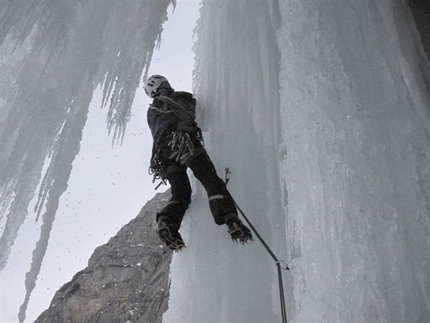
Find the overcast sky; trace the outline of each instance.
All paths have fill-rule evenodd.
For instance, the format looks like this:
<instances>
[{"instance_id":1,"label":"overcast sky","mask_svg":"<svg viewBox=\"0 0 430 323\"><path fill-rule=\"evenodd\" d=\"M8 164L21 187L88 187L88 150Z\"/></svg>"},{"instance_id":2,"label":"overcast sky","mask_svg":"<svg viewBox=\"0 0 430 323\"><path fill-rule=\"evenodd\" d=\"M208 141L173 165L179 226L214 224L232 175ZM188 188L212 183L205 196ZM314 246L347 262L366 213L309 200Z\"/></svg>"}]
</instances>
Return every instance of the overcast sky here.
<instances>
[{"instance_id":1,"label":"overcast sky","mask_svg":"<svg viewBox=\"0 0 430 323\"><path fill-rule=\"evenodd\" d=\"M133 116L128 126L122 146L111 146L111 138L107 136L105 121L107 110L100 108L100 93L95 93L85 129L80 152L74 163L68 189L62 197L52 232L48 249L37 284L28 308L26 321L33 322L41 312L48 307L56 290L71 279L76 272L85 268L88 260L96 247L106 242L124 225L136 216L144 204L155 195L155 185L148 173L148 168L152 144L152 139L146 123L146 111L150 101L140 86L133 107ZM168 78L176 90L192 91L192 72L194 64L194 54L191 49L193 44L192 36L198 15L199 1L178 0L174 14L169 7L169 20L165 23L160 50L155 52L149 74L162 74ZM34 217L27 217L13 248L7 267L1 272L1 308L0 323L18 322L17 313L25 294L24 284L25 274L30 268L31 254L39 235L39 224L34 225ZM162 186L158 191L163 191L168 187Z\"/></svg>"}]
</instances>

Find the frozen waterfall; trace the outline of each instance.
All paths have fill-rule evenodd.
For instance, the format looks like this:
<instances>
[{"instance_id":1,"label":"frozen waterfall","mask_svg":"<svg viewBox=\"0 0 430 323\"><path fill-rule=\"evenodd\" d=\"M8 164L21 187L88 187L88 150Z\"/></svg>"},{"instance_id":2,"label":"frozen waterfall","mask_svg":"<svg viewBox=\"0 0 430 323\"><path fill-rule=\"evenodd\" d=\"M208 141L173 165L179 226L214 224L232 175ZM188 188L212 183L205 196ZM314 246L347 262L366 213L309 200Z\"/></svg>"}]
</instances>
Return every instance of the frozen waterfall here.
<instances>
[{"instance_id":1,"label":"frozen waterfall","mask_svg":"<svg viewBox=\"0 0 430 323\"><path fill-rule=\"evenodd\" d=\"M230 167L234 175L230 188L234 197L281 258L290 261L293 270L285 274L288 299L288 315L291 322L427 322L430 318L430 126L429 63L425 56L408 7L402 1L280 1L253 1L223 2L203 1L196 45L195 89L199 100L202 123L209 136L209 151L222 176L224 166ZM210 218L205 197L198 192L184 227L189 248L173 258L171 299L165 322L280 322L275 266L257 241L248 246L236 246L230 242L224 228L216 228Z\"/></svg>"},{"instance_id":2,"label":"frozen waterfall","mask_svg":"<svg viewBox=\"0 0 430 323\"><path fill-rule=\"evenodd\" d=\"M226 166L233 172L228 189L279 258L289 263L291 271L284 273L288 321L298 323L412 322L427 323L430 318L430 66L407 4L413 0L364 0L360 1L314 0L218 1L202 0L199 20L196 28L194 90L198 103L198 120L203 130L207 149L222 178ZM146 1L34 0L30 1L3 1L0 5L0 185L0 270L5 267L14 242L24 221L41 219L39 238L25 283L27 292L18 318L22 322L44 256L59 200L67 186L95 90L102 91L101 105L107 107L107 128L114 142L122 141L137 86L149 69L154 48L160 41L167 8L174 0ZM281 322L276 266L258 241L245 246L232 244L225 227L215 225L210 214L206 197L200 184L193 182L194 197L181 229L187 248L172 258L169 309L164 316L164 322ZM35 212L28 212L30 201L38 201ZM182 90L180 84L172 84L176 90Z\"/></svg>"}]
</instances>

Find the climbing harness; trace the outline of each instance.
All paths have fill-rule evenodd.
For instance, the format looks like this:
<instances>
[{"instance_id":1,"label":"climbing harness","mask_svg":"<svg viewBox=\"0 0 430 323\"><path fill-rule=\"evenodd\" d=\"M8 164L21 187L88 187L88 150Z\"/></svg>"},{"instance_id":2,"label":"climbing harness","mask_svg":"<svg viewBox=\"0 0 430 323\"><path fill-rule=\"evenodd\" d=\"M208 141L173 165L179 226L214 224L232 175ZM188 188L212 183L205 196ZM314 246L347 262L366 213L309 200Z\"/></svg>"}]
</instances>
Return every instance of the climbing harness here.
<instances>
[{"instance_id":1,"label":"climbing harness","mask_svg":"<svg viewBox=\"0 0 430 323\"><path fill-rule=\"evenodd\" d=\"M282 270L290 270L290 269L283 260L279 260L261 236L245 214L238 205L232 197L233 202L238 210L241 214L251 229L267 251L274 261L276 265L277 269L279 286L282 323L287 323L286 307L285 302L285 298L283 284L282 274ZM225 180L226 186L230 180L231 172L229 169L230 168L225 168ZM281 266L281 262L285 266L283 267Z\"/></svg>"}]
</instances>

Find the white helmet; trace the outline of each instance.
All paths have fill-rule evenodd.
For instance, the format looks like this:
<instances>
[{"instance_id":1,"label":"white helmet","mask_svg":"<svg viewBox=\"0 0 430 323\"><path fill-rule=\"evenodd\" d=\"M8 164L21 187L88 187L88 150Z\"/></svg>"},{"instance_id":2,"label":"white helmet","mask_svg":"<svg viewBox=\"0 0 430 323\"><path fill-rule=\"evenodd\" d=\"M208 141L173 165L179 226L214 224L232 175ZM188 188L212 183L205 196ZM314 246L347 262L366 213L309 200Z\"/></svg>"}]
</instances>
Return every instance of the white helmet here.
<instances>
[{"instance_id":1,"label":"white helmet","mask_svg":"<svg viewBox=\"0 0 430 323\"><path fill-rule=\"evenodd\" d=\"M146 81L144 87L145 92L150 98L154 98L156 96L157 92L158 89L163 82L165 82L169 83L169 82L164 76L158 75L151 75Z\"/></svg>"}]
</instances>

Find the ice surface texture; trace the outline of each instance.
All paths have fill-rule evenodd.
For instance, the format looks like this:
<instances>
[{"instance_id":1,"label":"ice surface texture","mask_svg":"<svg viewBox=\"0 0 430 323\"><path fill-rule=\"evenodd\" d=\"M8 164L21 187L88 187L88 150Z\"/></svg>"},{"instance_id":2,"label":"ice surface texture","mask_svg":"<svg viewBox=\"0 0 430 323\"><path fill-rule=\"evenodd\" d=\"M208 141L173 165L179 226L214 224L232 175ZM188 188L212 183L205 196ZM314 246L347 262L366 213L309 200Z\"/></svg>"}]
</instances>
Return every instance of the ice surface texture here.
<instances>
[{"instance_id":1,"label":"ice surface texture","mask_svg":"<svg viewBox=\"0 0 430 323\"><path fill-rule=\"evenodd\" d=\"M287 275L288 314L292 322L425 322L430 320L430 100L426 78L429 68L409 10L402 1L280 1L261 1L203 2L200 21L197 30L195 88L200 104L199 113L205 130L210 131L209 150L221 174L225 165L234 172L230 188L234 197L274 248L279 248L279 256L292 262L291 276ZM257 244L241 250L218 240L220 232L212 233L202 216L205 212L204 201L195 204L189 215L188 253L173 259L171 305L165 317L168 322L180 321L249 322L279 322L275 270ZM211 244L195 245L208 240ZM181 292L188 300L180 299Z\"/></svg>"}]
</instances>

